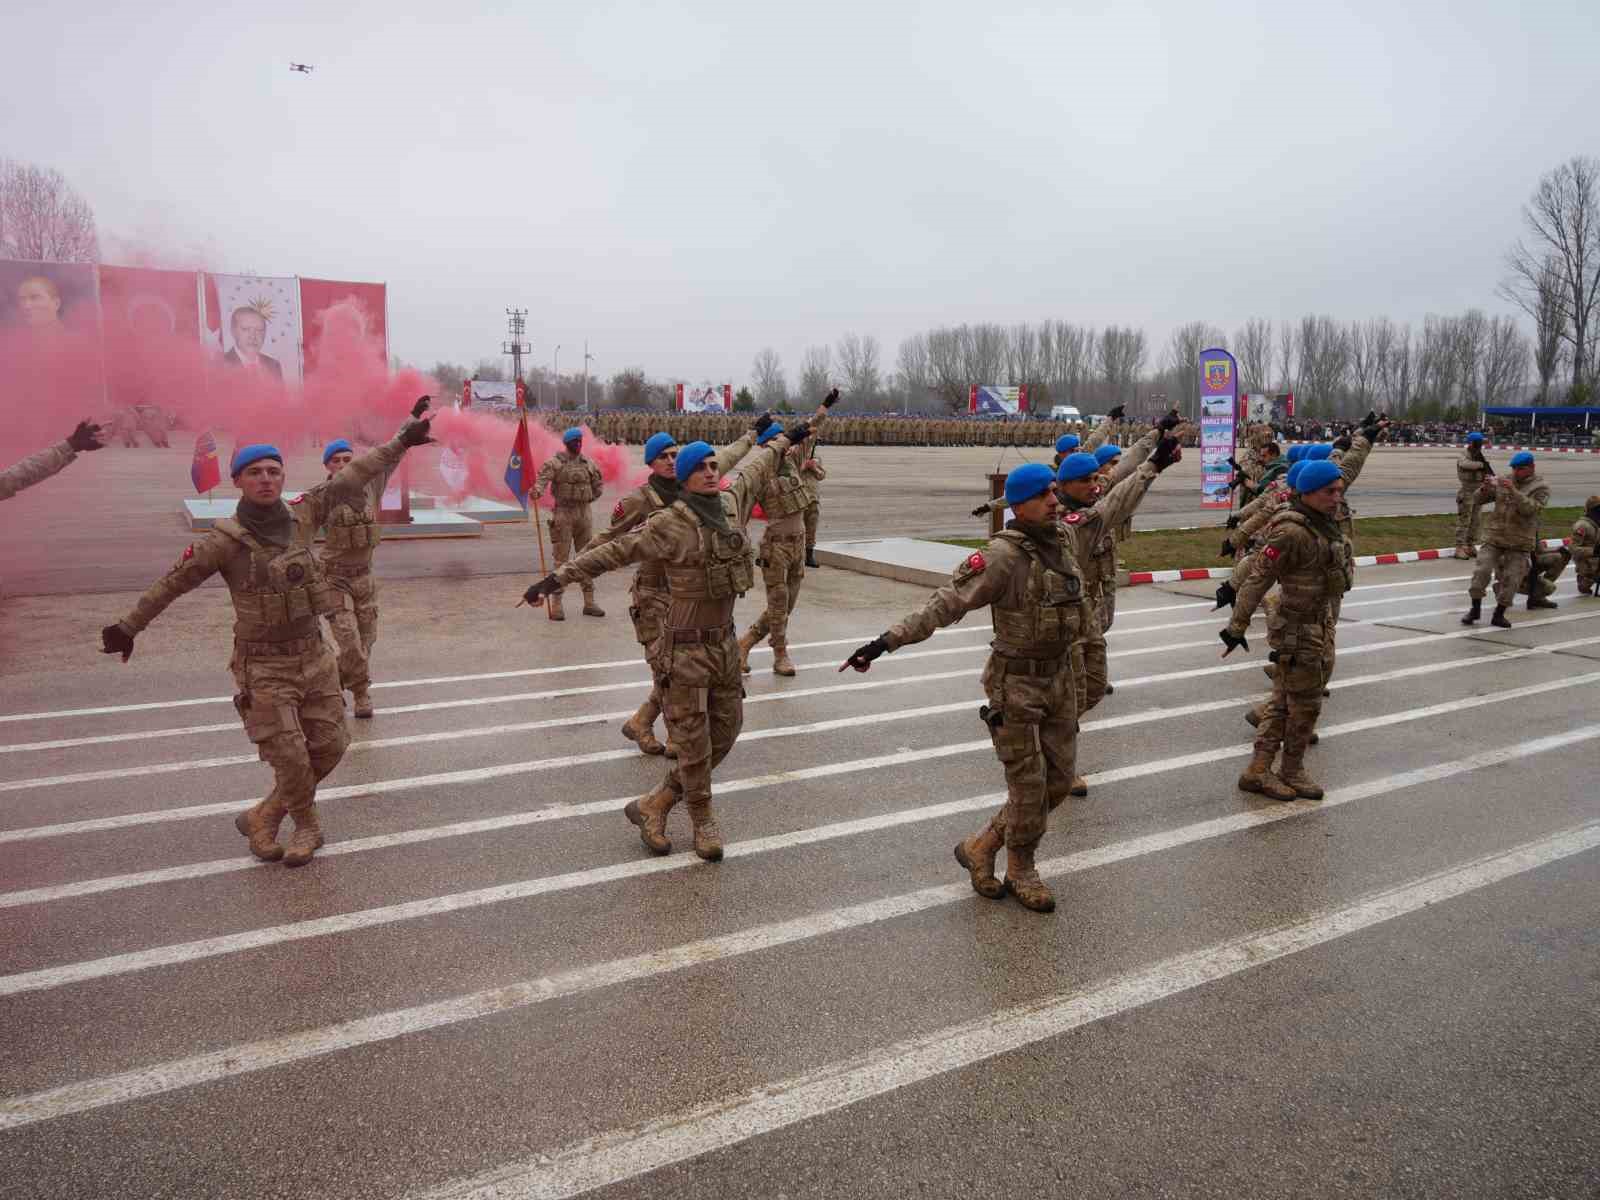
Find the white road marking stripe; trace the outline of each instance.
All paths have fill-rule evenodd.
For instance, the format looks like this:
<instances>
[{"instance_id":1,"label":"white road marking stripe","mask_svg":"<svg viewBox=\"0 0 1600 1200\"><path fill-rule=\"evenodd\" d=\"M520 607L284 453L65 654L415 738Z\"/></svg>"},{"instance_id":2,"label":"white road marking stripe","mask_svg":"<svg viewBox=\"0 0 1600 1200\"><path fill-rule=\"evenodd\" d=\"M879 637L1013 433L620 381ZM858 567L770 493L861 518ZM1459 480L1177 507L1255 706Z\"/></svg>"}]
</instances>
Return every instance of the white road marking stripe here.
<instances>
[{"instance_id":1,"label":"white road marking stripe","mask_svg":"<svg viewBox=\"0 0 1600 1200\"><path fill-rule=\"evenodd\" d=\"M527 761L318 790L318 802L433 785L471 783L553 769L631 758L638 752L626 749ZM0 843L96 832L235 812L254 799L136 813L0 831ZM61 784L182 771L194 766L242 765L258 761L252 756L182 762L0 783L0 792L46 787ZM1340 648L1341 657L1438 641L1485 637L1487 631L1475 627ZM1242 658L1236 662L1118 680L1121 688L1248 670L1260 662ZM740 739L746 741L816 731L816 725L744 732ZM1600 610L1520 623L1518 629L1591 619L1600 615ZM907 711L919 716L962 711L971 701ZM1433 614L1428 612L1342 623L1348 626L1374 625ZM851 725L905 719L894 712L847 719ZM630 715L623 712L552 720L578 724ZM1211 645L1210 640L1165 646L1164 650ZM1144 653L1144 648L1110 653L1109 659ZM795 693L765 693L761 698L778 698ZM455 736L471 736L470 730Z\"/></svg>"},{"instance_id":2,"label":"white road marking stripe","mask_svg":"<svg viewBox=\"0 0 1600 1200\"><path fill-rule=\"evenodd\" d=\"M430 677L373 683L373 690L470 682L636 666L640 659L629 659L483 673ZM211 704L231 704L232 696L213 696L141 703L7 714L0 714L0 724L27 721L151 711ZM1452 576L1393 583L1359 585L1351 591L1377 590L1421 586L1464 580L1471 576ZM880 630L835 639L791 644L791 650L859 644L876 635ZM1130 607L1118 613L1126 619L1132 619L1144 612L1168 611L1200 606L1207 602L1198 602L1149 607ZM973 625L936 631L935 636L955 636L986 632L985 628ZM770 653L770 646L753 649L754 654Z\"/></svg>"},{"instance_id":3,"label":"white road marking stripe","mask_svg":"<svg viewBox=\"0 0 1600 1200\"><path fill-rule=\"evenodd\" d=\"M236 933L0 976L0 996L34 991L285 943L445 914L698 865L699 859L682 852L665 857L617 864ZM726 845L725 858L733 859L874 832L994 805L1005 799L1003 791L927 807L892 812ZM1600 671L1332 726L1320 730L1322 739L1409 722L1600 682ZM1210 763L1249 753L1253 747L1249 743L1182 756L1170 757L1087 776L1090 782L1104 784Z\"/></svg>"},{"instance_id":4,"label":"white road marking stripe","mask_svg":"<svg viewBox=\"0 0 1600 1200\"><path fill-rule=\"evenodd\" d=\"M629 957L576 968L444 1000L148 1066L103 1079L75 1083L0 1101L0 1131L233 1077L626 983L874 924L960 901L971 894L967 883L938 885ZM1040 873L1053 878L1149 855L1373 797L1388 797L1401 790L1551 751L1600 736L1600 725L1592 725L1333 790L1319 803L1301 801L1246 811L1039 862Z\"/></svg>"},{"instance_id":5,"label":"white road marking stripe","mask_svg":"<svg viewBox=\"0 0 1600 1200\"><path fill-rule=\"evenodd\" d=\"M415 1194L417 1200L556 1200L636 1178L658 1168L720 1150L987 1060L1331 942L1600 847L1600 822L1575 828L1466 863L1263 932L1243 935L1121 974L1096 985L1006 1009L699 1106L569 1144L554 1151Z\"/></svg>"},{"instance_id":6,"label":"white road marking stripe","mask_svg":"<svg viewBox=\"0 0 1600 1200\"><path fill-rule=\"evenodd\" d=\"M552 806L508 814L341 841L321 849L322 857L385 849L603 813L614 813L633 796ZM212 876L265 866L247 855L0 893L0 909L69 899L129 888ZM976 740L754 776L716 784L718 796L774 785L891 767L989 749L988 740ZM1332 682L1332 689L1347 689L1600 644L1599 636L1540 647L1521 649L1490 657L1400 668ZM1140 710L1127 715L1084 722L1081 732L1086 734L1238 707L1240 699L1232 697L1169 708Z\"/></svg>"}]
</instances>

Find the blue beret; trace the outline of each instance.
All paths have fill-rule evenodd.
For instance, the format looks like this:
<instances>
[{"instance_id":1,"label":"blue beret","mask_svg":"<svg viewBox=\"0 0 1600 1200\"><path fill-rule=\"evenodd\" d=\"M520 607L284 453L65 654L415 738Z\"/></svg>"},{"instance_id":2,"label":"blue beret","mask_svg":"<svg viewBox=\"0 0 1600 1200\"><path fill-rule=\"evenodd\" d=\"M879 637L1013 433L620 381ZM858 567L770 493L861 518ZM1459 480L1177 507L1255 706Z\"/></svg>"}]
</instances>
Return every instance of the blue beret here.
<instances>
[{"instance_id":1,"label":"blue beret","mask_svg":"<svg viewBox=\"0 0 1600 1200\"><path fill-rule=\"evenodd\" d=\"M763 430L757 437L757 445L764 445L772 439L783 433L783 428L781 424L774 421Z\"/></svg>"},{"instance_id":2,"label":"blue beret","mask_svg":"<svg viewBox=\"0 0 1600 1200\"><path fill-rule=\"evenodd\" d=\"M1291 490L1298 491L1298 481L1302 470L1305 464L1302 460L1291 465L1286 476L1287 483Z\"/></svg>"},{"instance_id":3,"label":"blue beret","mask_svg":"<svg viewBox=\"0 0 1600 1200\"><path fill-rule=\"evenodd\" d=\"M667 432L656 432L645 442L643 463L648 466L665 450L676 445L675 439Z\"/></svg>"},{"instance_id":4,"label":"blue beret","mask_svg":"<svg viewBox=\"0 0 1600 1200\"><path fill-rule=\"evenodd\" d=\"M1055 451L1063 456L1077 449L1080 444L1080 439L1077 435L1069 433L1058 438L1055 444Z\"/></svg>"},{"instance_id":5,"label":"blue beret","mask_svg":"<svg viewBox=\"0 0 1600 1200\"><path fill-rule=\"evenodd\" d=\"M1037 497L1049 489L1055 481L1055 472L1049 467L1042 464L1030 463L1014 468L1008 475L1005 482L1005 499L1009 505L1015 505Z\"/></svg>"},{"instance_id":6,"label":"blue beret","mask_svg":"<svg viewBox=\"0 0 1600 1200\"><path fill-rule=\"evenodd\" d=\"M1303 494L1318 491L1341 479L1342 475L1341 468L1333 462L1325 460L1308 461L1301 465L1297 489Z\"/></svg>"},{"instance_id":7,"label":"blue beret","mask_svg":"<svg viewBox=\"0 0 1600 1200\"><path fill-rule=\"evenodd\" d=\"M1309 446L1306 451L1305 460L1309 462L1322 461L1330 458L1333 448L1331 444L1322 443Z\"/></svg>"},{"instance_id":8,"label":"blue beret","mask_svg":"<svg viewBox=\"0 0 1600 1200\"><path fill-rule=\"evenodd\" d=\"M1470 444L1480 443L1484 441L1484 434L1478 431L1472 431L1466 437L1466 442Z\"/></svg>"},{"instance_id":9,"label":"blue beret","mask_svg":"<svg viewBox=\"0 0 1600 1200\"><path fill-rule=\"evenodd\" d=\"M696 441L680 449L675 466L675 474L678 481L682 483L698 470L704 460L715 455L715 449L704 441Z\"/></svg>"},{"instance_id":10,"label":"blue beret","mask_svg":"<svg viewBox=\"0 0 1600 1200\"><path fill-rule=\"evenodd\" d=\"M1534 465L1535 459L1534 455L1528 451L1520 451L1512 456L1510 460L1510 467L1515 468Z\"/></svg>"},{"instance_id":11,"label":"blue beret","mask_svg":"<svg viewBox=\"0 0 1600 1200\"><path fill-rule=\"evenodd\" d=\"M274 459L283 465L283 457L278 448L270 444L261 443L244 446L236 450L231 462L230 475L236 477L251 464L264 459Z\"/></svg>"},{"instance_id":12,"label":"blue beret","mask_svg":"<svg viewBox=\"0 0 1600 1200\"><path fill-rule=\"evenodd\" d=\"M354 449L350 442L341 438L328 443L322 456L322 461L325 466L334 455L343 452L354 453Z\"/></svg>"},{"instance_id":13,"label":"blue beret","mask_svg":"<svg viewBox=\"0 0 1600 1200\"><path fill-rule=\"evenodd\" d=\"M1289 447L1287 454L1287 461L1291 464L1298 464L1305 456L1307 445L1300 443Z\"/></svg>"},{"instance_id":14,"label":"blue beret","mask_svg":"<svg viewBox=\"0 0 1600 1200\"><path fill-rule=\"evenodd\" d=\"M581 440L583 436L583 430L579 427L571 427L564 431L562 435L562 440L564 444L577 440Z\"/></svg>"},{"instance_id":15,"label":"blue beret","mask_svg":"<svg viewBox=\"0 0 1600 1200\"><path fill-rule=\"evenodd\" d=\"M1094 454L1083 452L1076 452L1069 455L1063 460L1058 469L1057 478L1059 482L1069 482L1085 478L1095 473L1100 465Z\"/></svg>"},{"instance_id":16,"label":"blue beret","mask_svg":"<svg viewBox=\"0 0 1600 1200\"><path fill-rule=\"evenodd\" d=\"M1097 448L1093 453L1097 463L1102 466L1111 460L1120 456L1122 448L1110 443L1106 443Z\"/></svg>"}]
</instances>

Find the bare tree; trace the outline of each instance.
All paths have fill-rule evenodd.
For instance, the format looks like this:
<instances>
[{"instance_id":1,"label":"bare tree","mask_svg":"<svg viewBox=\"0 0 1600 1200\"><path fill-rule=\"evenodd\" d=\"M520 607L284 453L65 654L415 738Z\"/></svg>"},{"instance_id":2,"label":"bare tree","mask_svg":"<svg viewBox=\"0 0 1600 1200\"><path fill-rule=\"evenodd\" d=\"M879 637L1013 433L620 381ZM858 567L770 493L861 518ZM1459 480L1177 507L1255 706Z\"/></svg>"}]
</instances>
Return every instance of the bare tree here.
<instances>
[{"instance_id":1,"label":"bare tree","mask_svg":"<svg viewBox=\"0 0 1600 1200\"><path fill-rule=\"evenodd\" d=\"M1233 341L1234 350L1240 369L1242 390L1250 392L1265 392L1269 389L1273 350L1273 331L1271 321L1263 318L1251 318L1235 333Z\"/></svg>"},{"instance_id":2,"label":"bare tree","mask_svg":"<svg viewBox=\"0 0 1600 1200\"><path fill-rule=\"evenodd\" d=\"M628 367L614 374L609 383L609 393L613 403L620 407L639 408L650 406L650 386L644 370L638 367Z\"/></svg>"},{"instance_id":3,"label":"bare tree","mask_svg":"<svg viewBox=\"0 0 1600 1200\"><path fill-rule=\"evenodd\" d=\"M1588 379L1593 327L1600 308L1600 158L1578 156L1544 175L1522 213L1527 235L1514 246L1506 258L1507 274L1501 285L1500 293L1520 306L1537 324L1543 295L1541 284L1552 270L1559 281L1559 292L1566 328L1562 335L1569 348L1574 385L1584 384Z\"/></svg>"},{"instance_id":4,"label":"bare tree","mask_svg":"<svg viewBox=\"0 0 1600 1200\"><path fill-rule=\"evenodd\" d=\"M807 347L803 355L799 385L800 395L807 406L814 406L820 403L832 385L832 368L831 353L827 345Z\"/></svg>"},{"instance_id":5,"label":"bare tree","mask_svg":"<svg viewBox=\"0 0 1600 1200\"><path fill-rule=\"evenodd\" d=\"M1567 325L1566 309L1563 300L1563 287L1559 269L1553 257L1548 257L1534 287L1532 315L1535 327L1533 346L1534 363L1540 382L1537 404L1549 404L1551 384L1561 367L1565 354L1564 343Z\"/></svg>"},{"instance_id":6,"label":"bare tree","mask_svg":"<svg viewBox=\"0 0 1600 1200\"><path fill-rule=\"evenodd\" d=\"M1372 407L1379 373L1379 321L1352 321L1347 332L1349 351L1350 381L1357 412L1363 412Z\"/></svg>"},{"instance_id":7,"label":"bare tree","mask_svg":"<svg viewBox=\"0 0 1600 1200\"><path fill-rule=\"evenodd\" d=\"M1299 362L1299 382L1295 390L1307 392L1308 401L1335 413L1349 370L1350 345L1347 330L1328 316L1307 316L1302 318L1296 342L1296 352Z\"/></svg>"},{"instance_id":8,"label":"bare tree","mask_svg":"<svg viewBox=\"0 0 1600 1200\"><path fill-rule=\"evenodd\" d=\"M91 206L70 185L59 171L8 160L0 160L0 256L29 260L67 262L99 262L99 247L95 220Z\"/></svg>"},{"instance_id":9,"label":"bare tree","mask_svg":"<svg viewBox=\"0 0 1600 1200\"><path fill-rule=\"evenodd\" d=\"M927 341L930 384L950 411L958 411L965 403L969 391L958 331L950 328L938 328L928 332Z\"/></svg>"},{"instance_id":10,"label":"bare tree","mask_svg":"<svg viewBox=\"0 0 1600 1200\"><path fill-rule=\"evenodd\" d=\"M878 340L870 335L862 335L851 332L840 338L837 348L838 363L844 378L844 388L851 402L861 405L871 404L881 389L880 350Z\"/></svg>"},{"instance_id":11,"label":"bare tree","mask_svg":"<svg viewBox=\"0 0 1600 1200\"><path fill-rule=\"evenodd\" d=\"M1147 344L1144 332L1130 327L1108 326L1101 332L1097 347L1097 365L1112 405L1127 402L1133 398L1132 391L1147 358Z\"/></svg>"},{"instance_id":12,"label":"bare tree","mask_svg":"<svg viewBox=\"0 0 1600 1200\"><path fill-rule=\"evenodd\" d=\"M472 375L479 380L497 382L504 382L509 381L509 376L502 360L498 358L484 358L479 360L473 369Z\"/></svg>"},{"instance_id":13,"label":"bare tree","mask_svg":"<svg viewBox=\"0 0 1600 1200\"><path fill-rule=\"evenodd\" d=\"M1166 369L1170 379L1167 386L1169 403L1178 406L1185 415L1194 420L1199 421L1199 356L1204 349L1223 346L1224 336L1220 330L1202 321L1194 321L1178 327L1170 335L1166 353Z\"/></svg>"},{"instance_id":14,"label":"bare tree","mask_svg":"<svg viewBox=\"0 0 1600 1200\"><path fill-rule=\"evenodd\" d=\"M1475 387L1482 405L1486 407L1515 402L1526 381L1531 355L1531 345L1518 328L1514 319L1506 316L1489 319L1485 324L1483 346L1478 362L1478 376Z\"/></svg>"},{"instance_id":15,"label":"bare tree","mask_svg":"<svg viewBox=\"0 0 1600 1200\"><path fill-rule=\"evenodd\" d=\"M927 335L917 334L902 340L897 351L897 366L898 382L905 395L905 407L911 411L922 411L933 385Z\"/></svg>"},{"instance_id":16,"label":"bare tree","mask_svg":"<svg viewBox=\"0 0 1600 1200\"><path fill-rule=\"evenodd\" d=\"M777 408L789 400L788 382L778 352L769 346L757 352L752 365L752 373L757 403L764 409Z\"/></svg>"},{"instance_id":17,"label":"bare tree","mask_svg":"<svg viewBox=\"0 0 1600 1200\"><path fill-rule=\"evenodd\" d=\"M1040 381L1040 346L1038 333L1027 323L1019 323L1012 326L1007 335L1007 364L1008 384L1015 386L1037 385Z\"/></svg>"},{"instance_id":18,"label":"bare tree","mask_svg":"<svg viewBox=\"0 0 1600 1200\"><path fill-rule=\"evenodd\" d=\"M1295 333L1293 324L1283 320L1278 329L1277 364L1278 391L1286 392L1295 390L1296 383L1294 374L1295 358Z\"/></svg>"}]
</instances>

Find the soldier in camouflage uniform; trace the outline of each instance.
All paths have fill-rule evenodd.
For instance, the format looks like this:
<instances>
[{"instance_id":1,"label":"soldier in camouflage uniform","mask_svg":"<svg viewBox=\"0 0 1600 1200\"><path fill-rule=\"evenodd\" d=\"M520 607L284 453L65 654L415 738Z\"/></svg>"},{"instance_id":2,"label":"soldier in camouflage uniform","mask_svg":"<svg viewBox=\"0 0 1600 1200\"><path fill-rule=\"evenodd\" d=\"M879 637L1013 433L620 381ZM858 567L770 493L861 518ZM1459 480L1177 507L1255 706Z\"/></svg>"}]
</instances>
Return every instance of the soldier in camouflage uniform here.
<instances>
[{"instance_id":1,"label":"soldier in camouflage uniform","mask_svg":"<svg viewBox=\"0 0 1600 1200\"><path fill-rule=\"evenodd\" d=\"M804 513L805 543L805 567L816 570L819 566L814 554L820 521L820 482L826 479L826 470L817 455L817 439L815 434L804 443L800 453L800 474L808 485L809 502Z\"/></svg>"},{"instance_id":2,"label":"soldier in camouflage uniform","mask_svg":"<svg viewBox=\"0 0 1600 1200\"><path fill-rule=\"evenodd\" d=\"M1490 623L1500 628L1511 628L1506 614L1531 566L1531 548L1537 541L1538 517L1549 498L1549 487L1537 473L1533 454L1523 450L1511 458L1512 476L1483 482L1477 494L1480 502L1494 505L1485 542L1479 548L1476 567L1469 586L1470 608L1461 623L1471 625L1481 618L1481 603L1493 576L1497 603Z\"/></svg>"},{"instance_id":3,"label":"soldier in camouflage uniform","mask_svg":"<svg viewBox=\"0 0 1600 1200\"><path fill-rule=\"evenodd\" d=\"M1467 444L1456 464L1458 483L1454 557L1458 559L1470 559L1476 556L1481 522L1481 509L1478 494L1480 487L1494 472L1482 453L1483 434L1474 430L1467 435Z\"/></svg>"},{"instance_id":4,"label":"soldier in camouflage uniform","mask_svg":"<svg viewBox=\"0 0 1600 1200\"><path fill-rule=\"evenodd\" d=\"M694 853L708 861L720 861L723 851L722 835L712 810L712 772L733 747L743 722L743 687L733 618L735 600L754 585L754 557L744 528L758 497L776 471L778 458L790 447L789 436L801 443L809 430L804 422L754 451L721 490L722 473L715 450L704 441L680 449L674 472L682 489L679 499L632 531L582 553L528 589L523 600L533 604L571 582L582 583L629 564L659 564L666 576L671 599L660 636L650 649L651 670L660 681L669 736L678 749L678 760L658 787L623 809L628 820L639 828L641 840L652 853L665 854L672 848L664 826L670 809L683 799L692 823ZM772 421L765 415L757 424L757 433Z\"/></svg>"},{"instance_id":5,"label":"soldier in camouflage uniform","mask_svg":"<svg viewBox=\"0 0 1600 1200\"><path fill-rule=\"evenodd\" d=\"M1299 470L1300 495L1274 518L1267 540L1240 594L1229 623L1220 633L1225 657L1239 646L1249 649L1245 634L1254 612L1274 583L1282 587L1279 603L1268 619L1268 635L1275 665L1272 699L1255 741L1253 759L1237 782L1241 789L1280 800L1321 799L1323 791L1304 769L1304 756L1314 731L1328 677L1329 658L1325 652L1329 606L1353 586L1354 560L1351 546L1334 519L1345 489L1339 466L1327 461L1305 463ZM1282 749L1282 765L1274 772L1274 760Z\"/></svg>"},{"instance_id":6,"label":"soldier in camouflage uniform","mask_svg":"<svg viewBox=\"0 0 1600 1200\"><path fill-rule=\"evenodd\" d=\"M101 427L86 420L80 422L69 437L26 458L0 472L0 500L4 500L57 474L76 459L78 453L97 450L103 446Z\"/></svg>"},{"instance_id":7,"label":"soldier in camouflage uniform","mask_svg":"<svg viewBox=\"0 0 1600 1200\"><path fill-rule=\"evenodd\" d=\"M187 548L172 569L142 596L127 616L102 630L103 651L129 660L136 636L175 600L220 572L227 583L235 613L232 669L238 688L234 701L248 737L274 773L274 786L265 799L238 815L235 824L257 858L297 866L309 862L324 840L314 802L316 787L337 765L349 744L337 661L322 637L319 618L337 611L340 595L325 578L312 548L316 534L339 504L360 505L366 484L395 466L408 448L428 441L429 421L409 420L394 439L353 460L339 474L284 505L281 497L284 474L281 452L266 443L242 447L235 454L230 471L242 494L235 517L219 520L203 538ZM287 813L296 823L287 851L278 843L278 830Z\"/></svg>"},{"instance_id":8,"label":"soldier in camouflage uniform","mask_svg":"<svg viewBox=\"0 0 1600 1200\"><path fill-rule=\"evenodd\" d=\"M330 510L320 559L324 574L339 594L340 608L328 618L336 648L342 689L351 691L354 717L368 719L375 714L370 695L370 657L378 627L377 586L372 570L373 555L382 535L377 512L393 468L369 480L359 498L346 489ZM330 442L323 450L323 461L330 481L355 458L354 447L343 438ZM413 408L412 419L418 419L427 406L420 399Z\"/></svg>"},{"instance_id":9,"label":"soldier in camouflage uniform","mask_svg":"<svg viewBox=\"0 0 1600 1200\"><path fill-rule=\"evenodd\" d=\"M1570 540L1579 594L1595 595L1598 571L1597 554L1600 550L1600 495L1592 495L1585 500L1585 512L1572 526Z\"/></svg>"},{"instance_id":10,"label":"soldier in camouflage uniform","mask_svg":"<svg viewBox=\"0 0 1600 1200\"><path fill-rule=\"evenodd\" d=\"M1025 464L1007 475L1004 497L1015 515L1004 530L961 563L950 583L933 594L923 607L854 652L844 664L864 672L879 655L923 641L977 609L990 607L995 636L982 681L989 703L980 710L1007 779L1007 802L978 833L959 842L954 852L978 894L994 899L1009 893L1031 911L1054 910L1055 898L1036 870L1035 849L1045 833L1048 815L1069 796L1075 775L1079 685L1075 675L1072 645L1093 620L1080 569L1057 517L1054 473L1044 464ZM1008 853L1004 884L995 877L995 861L1002 844Z\"/></svg>"},{"instance_id":11,"label":"soldier in camouflage uniform","mask_svg":"<svg viewBox=\"0 0 1600 1200\"><path fill-rule=\"evenodd\" d=\"M549 524L555 563L558 568L572 557L575 550L586 546L593 537L590 506L602 491L604 481L597 466L581 454L583 430L573 426L562 434L564 451L547 458L538 471L534 491L535 499L541 498L547 488L554 487L555 508ZM586 580L581 583L584 616L603 617L606 613L596 604L592 581ZM559 590L550 600L549 616L554 620L564 620L562 594Z\"/></svg>"}]
</instances>

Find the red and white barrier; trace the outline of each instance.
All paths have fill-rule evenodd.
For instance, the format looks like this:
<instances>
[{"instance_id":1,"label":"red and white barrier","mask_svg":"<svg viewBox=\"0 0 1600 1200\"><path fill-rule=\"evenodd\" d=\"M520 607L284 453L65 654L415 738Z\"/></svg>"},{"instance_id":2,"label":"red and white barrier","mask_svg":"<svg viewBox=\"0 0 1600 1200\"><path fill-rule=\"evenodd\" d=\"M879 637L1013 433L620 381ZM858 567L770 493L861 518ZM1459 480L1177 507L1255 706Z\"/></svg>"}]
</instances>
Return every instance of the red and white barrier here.
<instances>
[{"instance_id":1,"label":"red and white barrier","mask_svg":"<svg viewBox=\"0 0 1600 1200\"><path fill-rule=\"evenodd\" d=\"M1496 444L1483 442L1483 450L1516 451L1527 450L1540 453L1581 454L1600 454L1600 447L1558 447L1531 445ZM1403 450L1425 448L1442 448L1456 450L1464 449L1464 445L1457 443L1391 443L1383 442L1374 447L1375 450ZM1300 444L1310 445L1317 444L1327 444L1308 441L1291 441L1283 444L1293 445Z\"/></svg>"},{"instance_id":2,"label":"red and white barrier","mask_svg":"<svg viewBox=\"0 0 1600 1200\"><path fill-rule=\"evenodd\" d=\"M1230 578L1233 567L1195 568L1146 572L1129 572L1127 584L1131 585ZM1454 555L1454 547L1438 548L1363 556L1357 556L1354 561L1358 567L1448 559ZM1553 549L1567 544L1568 539L1541 539L1541 549Z\"/></svg>"}]
</instances>

